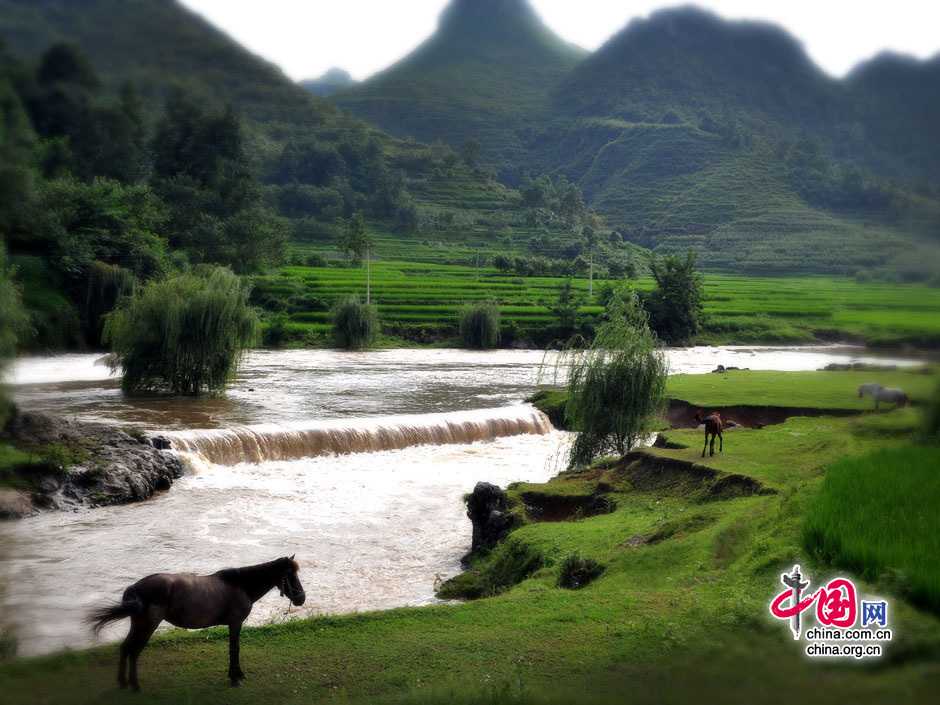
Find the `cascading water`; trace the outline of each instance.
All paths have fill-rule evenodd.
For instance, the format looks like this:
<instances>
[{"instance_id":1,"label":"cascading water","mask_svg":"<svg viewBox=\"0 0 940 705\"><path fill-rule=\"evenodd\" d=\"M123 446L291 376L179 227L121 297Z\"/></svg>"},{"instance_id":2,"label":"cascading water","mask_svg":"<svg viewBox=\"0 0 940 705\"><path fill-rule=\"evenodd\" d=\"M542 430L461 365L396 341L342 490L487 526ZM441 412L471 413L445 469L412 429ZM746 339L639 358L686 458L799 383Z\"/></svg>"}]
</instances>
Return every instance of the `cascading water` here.
<instances>
[{"instance_id":1,"label":"cascading water","mask_svg":"<svg viewBox=\"0 0 940 705\"><path fill-rule=\"evenodd\" d=\"M163 435L170 441L174 450L194 455L203 461L224 465L235 465L246 462L261 463L322 456L395 450L421 445L466 444L525 434L546 434L553 430L552 424L543 413L528 404L508 407L462 412L355 419L339 419L306 424L245 426L233 428L169 432Z\"/></svg>"}]
</instances>

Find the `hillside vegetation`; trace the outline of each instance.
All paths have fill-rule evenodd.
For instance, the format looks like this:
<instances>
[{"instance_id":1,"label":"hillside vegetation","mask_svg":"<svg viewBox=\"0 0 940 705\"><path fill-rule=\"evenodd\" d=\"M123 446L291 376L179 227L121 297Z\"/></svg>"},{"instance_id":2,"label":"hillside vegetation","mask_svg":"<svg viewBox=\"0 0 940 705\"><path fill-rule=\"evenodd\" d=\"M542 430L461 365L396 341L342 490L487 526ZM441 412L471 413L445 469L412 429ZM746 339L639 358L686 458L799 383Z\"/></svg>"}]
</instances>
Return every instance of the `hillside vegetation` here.
<instances>
[{"instance_id":1,"label":"hillside vegetation","mask_svg":"<svg viewBox=\"0 0 940 705\"><path fill-rule=\"evenodd\" d=\"M486 28L484 42L469 2L455 0L443 15L438 32L410 57L335 99L338 105L396 133L426 140L441 138L457 148L469 137L480 142L482 158L512 183L542 174L562 175L582 188L588 204L602 214L628 241L662 251L696 249L705 268L763 273L898 273L908 279L931 280L940 268L940 194L937 190L936 124L940 124L940 105L936 93L938 64L883 55L862 66L846 80L831 79L812 63L797 39L764 22L727 22L705 11L687 7L655 12L649 19L633 21L598 50L553 77L530 75L516 54L521 51L554 67L534 45L542 35L527 0L503 0L488 9L491 17L530 18ZM495 60L497 68L489 87L512 86L502 95L481 93L473 66L489 66ZM421 57L435 55L433 66Z\"/></svg>"}]
</instances>

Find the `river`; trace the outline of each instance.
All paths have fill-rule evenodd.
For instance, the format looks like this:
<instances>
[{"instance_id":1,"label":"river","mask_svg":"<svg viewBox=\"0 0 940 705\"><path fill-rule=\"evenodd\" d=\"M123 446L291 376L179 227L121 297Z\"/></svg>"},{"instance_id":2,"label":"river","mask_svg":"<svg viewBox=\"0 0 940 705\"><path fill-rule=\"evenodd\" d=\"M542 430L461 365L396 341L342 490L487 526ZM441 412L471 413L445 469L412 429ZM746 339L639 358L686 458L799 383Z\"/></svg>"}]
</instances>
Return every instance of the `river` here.
<instances>
[{"instance_id":1,"label":"river","mask_svg":"<svg viewBox=\"0 0 940 705\"><path fill-rule=\"evenodd\" d=\"M8 379L22 407L119 424L133 424L173 437L175 447L188 449L188 473L167 492L140 504L67 513L48 513L15 522L0 523L0 624L14 635L21 656L91 645L93 640L81 617L93 604L118 599L125 586L150 573L168 571L211 572L223 567L254 564L296 552L308 598L302 609L291 608L273 592L258 603L248 623L432 603L435 582L460 572L459 558L469 549L471 528L460 499L477 482L545 481L562 469L568 434L554 430L543 416L523 403L554 361L539 351L474 352L455 350L401 349L364 353L325 351L256 351L248 355L224 399L127 399L99 355L68 355L18 359ZM754 369L807 370L852 360L909 364L904 361L865 357L855 348L699 347L668 351L671 372L706 373L720 364ZM126 624L103 632L102 640L119 639Z\"/></svg>"}]
</instances>

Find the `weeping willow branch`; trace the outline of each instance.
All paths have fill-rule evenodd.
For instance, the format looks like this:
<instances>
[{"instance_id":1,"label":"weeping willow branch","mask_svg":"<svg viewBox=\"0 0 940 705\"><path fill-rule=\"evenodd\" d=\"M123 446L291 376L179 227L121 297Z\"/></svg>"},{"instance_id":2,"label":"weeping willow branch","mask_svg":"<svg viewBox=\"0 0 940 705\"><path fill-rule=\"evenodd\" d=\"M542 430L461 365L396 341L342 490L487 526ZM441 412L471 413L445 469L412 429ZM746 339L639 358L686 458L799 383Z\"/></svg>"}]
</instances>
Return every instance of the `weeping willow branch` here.
<instances>
[{"instance_id":1,"label":"weeping willow branch","mask_svg":"<svg viewBox=\"0 0 940 705\"><path fill-rule=\"evenodd\" d=\"M139 289L131 296L124 298L105 321L104 338L111 346L123 374L122 386L126 392L165 391L195 397L203 392L220 393L235 373L243 352L257 341L260 327L256 311L248 304L249 286L226 268L215 267L152 282Z\"/></svg>"},{"instance_id":2,"label":"weeping willow branch","mask_svg":"<svg viewBox=\"0 0 940 705\"><path fill-rule=\"evenodd\" d=\"M570 450L569 468L587 464L599 456L612 453L623 455L636 446L651 430L653 421L662 408L668 371L666 360L647 324L647 317L633 294L624 299L617 297L609 305L605 322L598 327L595 339L590 345L573 344L563 351L556 363L556 370L566 371L568 379L568 399L565 411L569 426L579 432Z\"/></svg>"}]
</instances>

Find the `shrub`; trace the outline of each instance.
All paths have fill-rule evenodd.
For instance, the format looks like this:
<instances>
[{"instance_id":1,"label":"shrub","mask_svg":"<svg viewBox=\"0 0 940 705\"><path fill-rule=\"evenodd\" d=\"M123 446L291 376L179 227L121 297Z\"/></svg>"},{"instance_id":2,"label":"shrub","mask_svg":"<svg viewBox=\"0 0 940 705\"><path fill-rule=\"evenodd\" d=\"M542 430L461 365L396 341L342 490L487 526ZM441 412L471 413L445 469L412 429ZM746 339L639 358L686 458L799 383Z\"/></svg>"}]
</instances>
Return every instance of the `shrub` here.
<instances>
[{"instance_id":1,"label":"shrub","mask_svg":"<svg viewBox=\"0 0 940 705\"><path fill-rule=\"evenodd\" d=\"M931 399L928 403L925 412L922 432L926 441L936 443L940 443L940 385L935 390Z\"/></svg>"},{"instance_id":2,"label":"shrub","mask_svg":"<svg viewBox=\"0 0 940 705\"><path fill-rule=\"evenodd\" d=\"M220 392L235 373L243 351L257 341L260 323L256 312L249 304L249 285L226 268L210 267L147 284L122 303L106 320L105 337L112 347L123 373L122 386L126 392L164 391L193 396L206 392Z\"/></svg>"},{"instance_id":3,"label":"shrub","mask_svg":"<svg viewBox=\"0 0 940 705\"><path fill-rule=\"evenodd\" d=\"M353 296L341 300L335 307L333 313L333 334L336 345L341 348L351 350L361 350L369 348L373 343L379 328L377 311L374 305L362 303L358 297Z\"/></svg>"},{"instance_id":4,"label":"shrub","mask_svg":"<svg viewBox=\"0 0 940 705\"><path fill-rule=\"evenodd\" d=\"M545 563L543 555L529 544L510 538L497 545L490 554L481 559L469 570L444 583L437 590L437 596L442 599L476 599L497 595L518 584L540 569Z\"/></svg>"},{"instance_id":5,"label":"shrub","mask_svg":"<svg viewBox=\"0 0 940 705\"><path fill-rule=\"evenodd\" d=\"M463 306L460 312L459 328L460 336L465 347L479 349L488 349L495 348L500 342L500 312L497 304L492 302L468 304Z\"/></svg>"},{"instance_id":6,"label":"shrub","mask_svg":"<svg viewBox=\"0 0 940 705\"><path fill-rule=\"evenodd\" d=\"M575 590L584 587L600 576L604 571L604 567L593 559L583 558L577 552L566 556L561 565L557 582L558 587Z\"/></svg>"},{"instance_id":7,"label":"shrub","mask_svg":"<svg viewBox=\"0 0 940 705\"><path fill-rule=\"evenodd\" d=\"M290 333L288 327L289 317L283 313L279 313L272 317L264 330L263 337L263 342L265 346L277 348L285 345L289 339Z\"/></svg>"}]
</instances>

